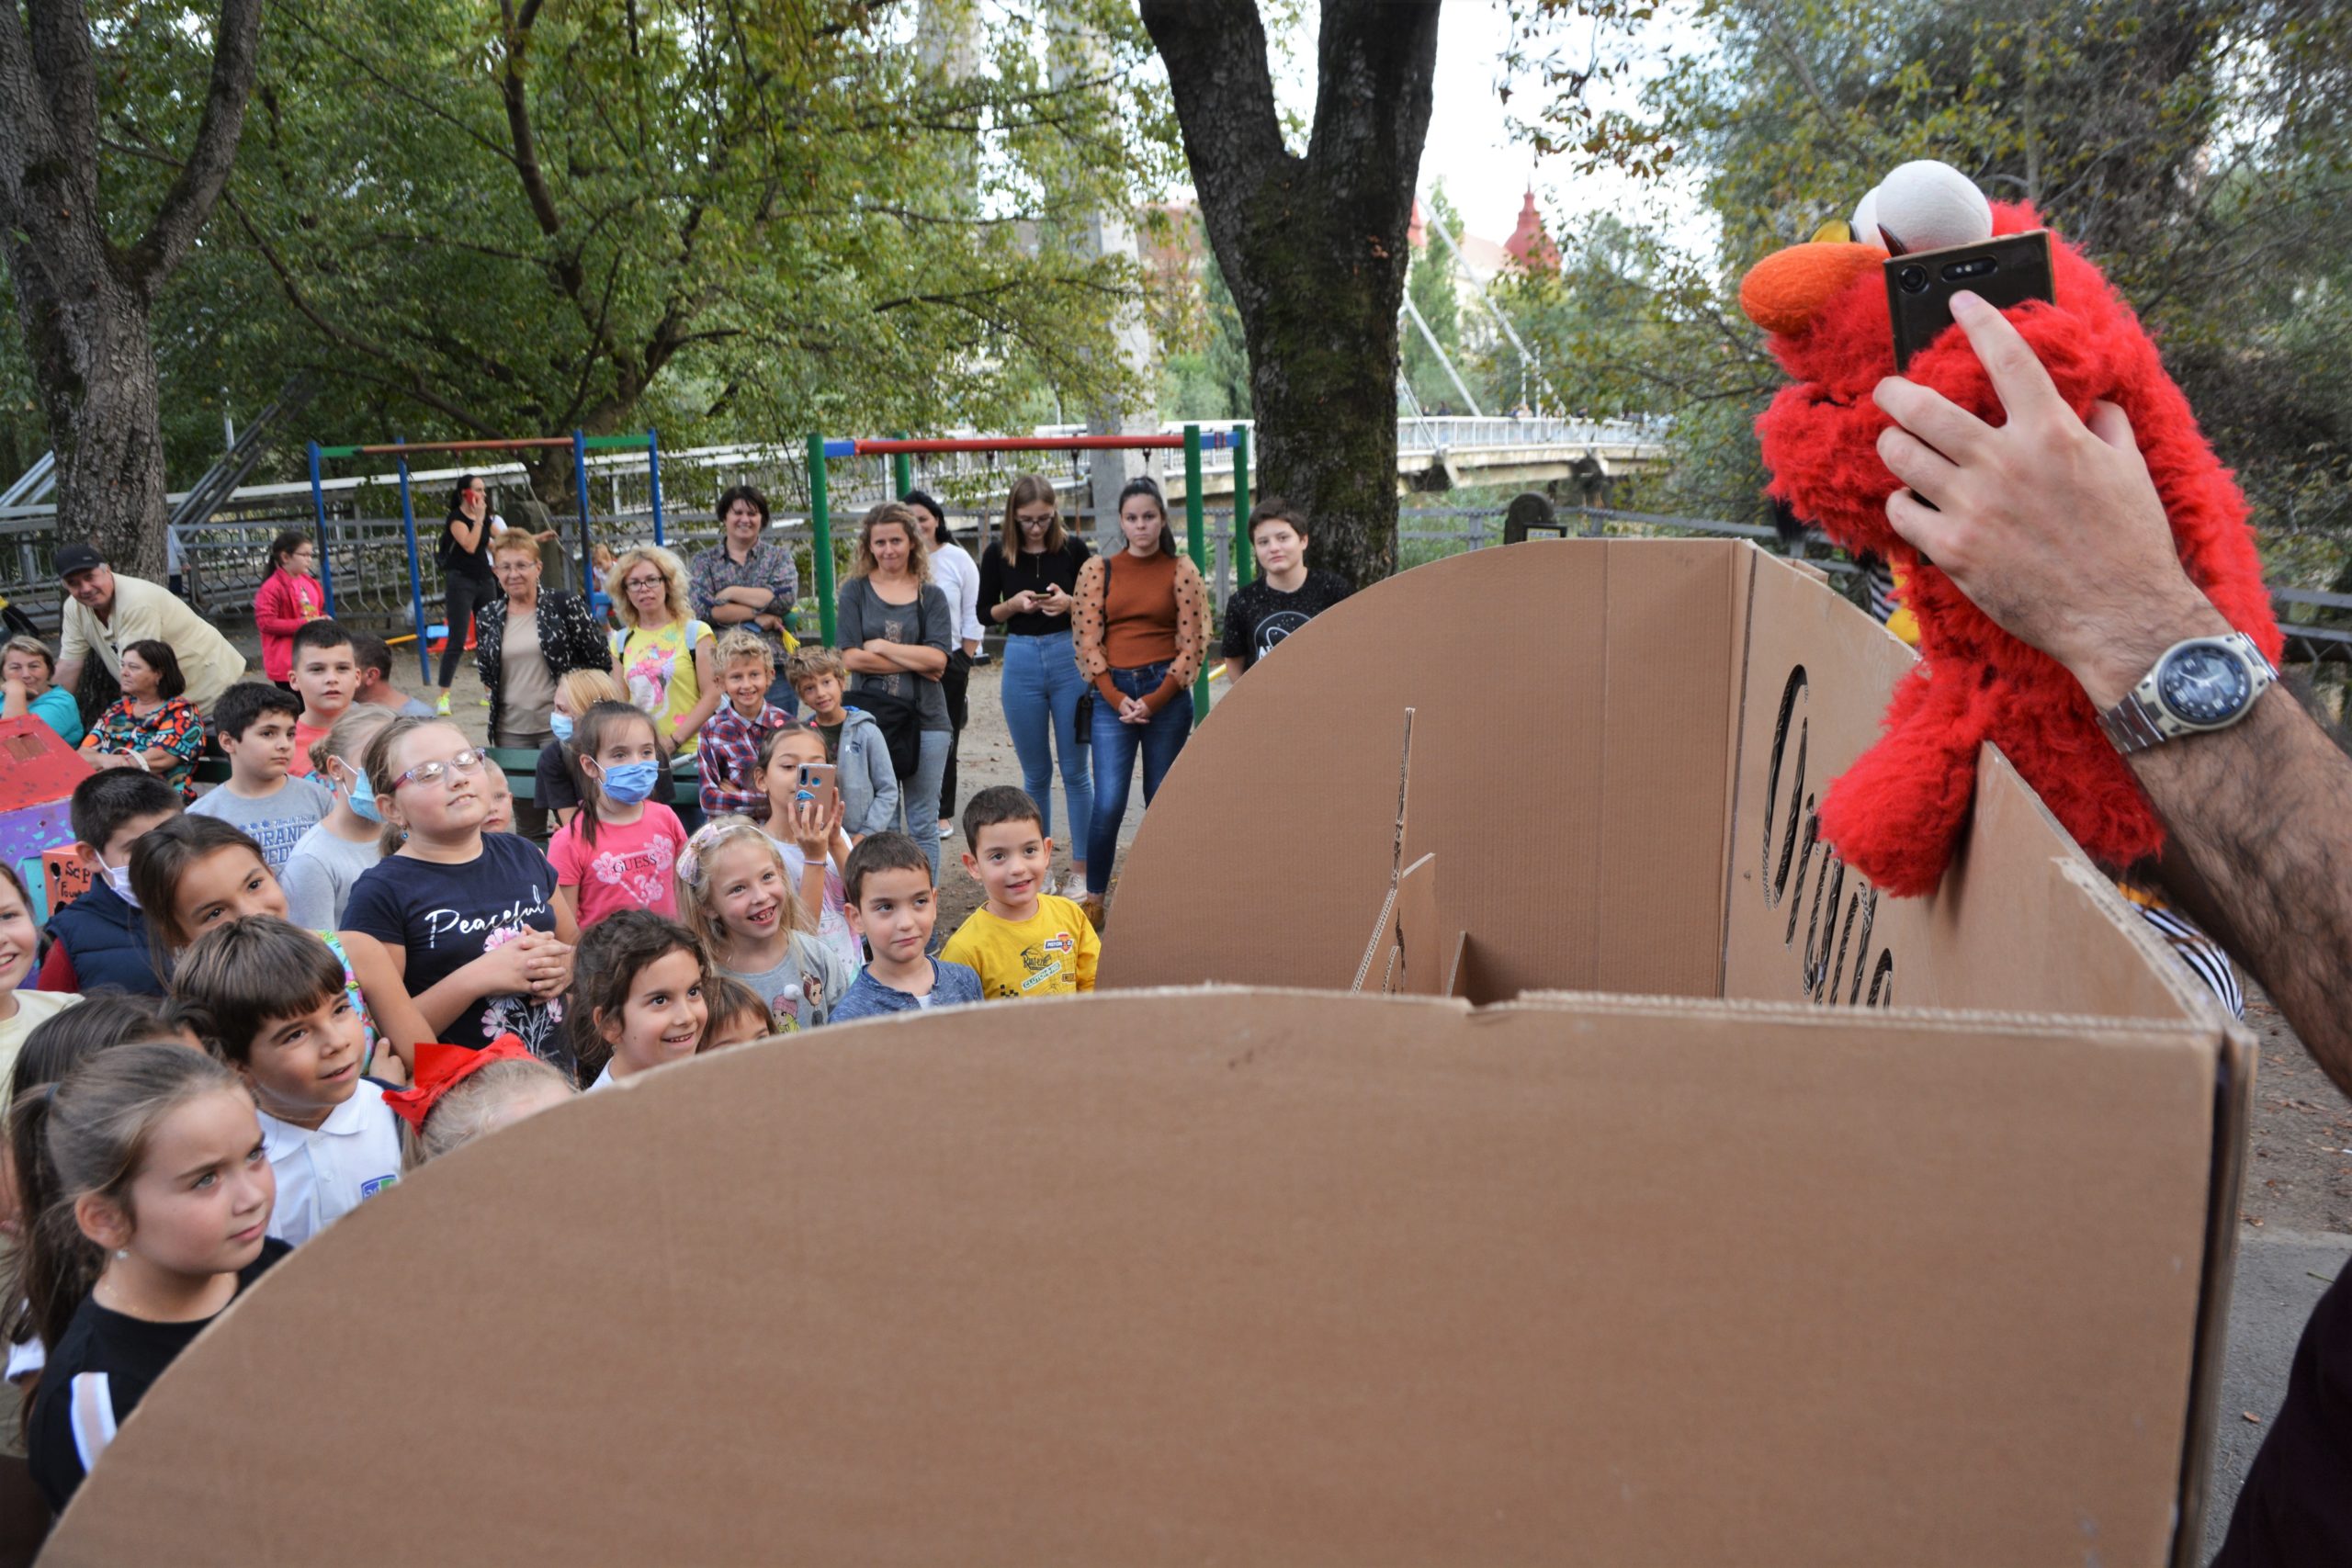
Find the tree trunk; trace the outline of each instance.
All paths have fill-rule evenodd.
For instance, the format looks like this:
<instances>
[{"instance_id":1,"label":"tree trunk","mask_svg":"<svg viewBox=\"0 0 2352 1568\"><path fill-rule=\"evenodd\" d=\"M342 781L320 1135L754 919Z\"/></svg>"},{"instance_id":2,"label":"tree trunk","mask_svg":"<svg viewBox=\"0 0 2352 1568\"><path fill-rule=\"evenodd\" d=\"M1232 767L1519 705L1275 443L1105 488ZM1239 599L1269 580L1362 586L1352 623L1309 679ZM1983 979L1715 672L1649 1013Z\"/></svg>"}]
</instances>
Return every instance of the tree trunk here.
<instances>
[{"instance_id":1,"label":"tree trunk","mask_svg":"<svg viewBox=\"0 0 2352 1568\"><path fill-rule=\"evenodd\" d=\"M1397 324L1410 254L1407 237L1419 162L1430 114L1438 5L1324 0L1318 44L1317 94L1308 152L1302 159L1283 147L1266 59L1265 37L1254 0L1145 0L1141 17L1165 61L1205 228L1239 315L1249 352L1261 492L1297 503L1309 515L1317 562L1361 586L1395 570Z\"/></svg>"},{"instance_id":2,"label":"tree trunk","mask_svg":"<svg viewBox=\"0 0 2352 1568\"><path fill-rule=\"evenodd\" d=\"M102 255L36 256L19 231L9 236L7 257L31 365L56 461L59 543L86 539L119 570L153 581L164 580L165 481L161 438L158 373L146 301L115 276Z\"/></svg>"},{"instance_id":3,"label":"tree trunk","mask_svg":"<svg viewBox=\"0 0 2352 1568\"><path fill-rule=\"evenodd\" d=\"M133 225L110 221L98 195L97 60L83 0L10 0L0 7L0 225L21 326L57 463L60 540L87 539L113 564L134 575L157 579L164 568L164 493L157 367L149 326L155 292L193 243L229 175L254 74L262 0L223 0L213 32L214 52L201 117L172 184L137 242L123 247L109 237Z\"/></svg>"}]
</instances>

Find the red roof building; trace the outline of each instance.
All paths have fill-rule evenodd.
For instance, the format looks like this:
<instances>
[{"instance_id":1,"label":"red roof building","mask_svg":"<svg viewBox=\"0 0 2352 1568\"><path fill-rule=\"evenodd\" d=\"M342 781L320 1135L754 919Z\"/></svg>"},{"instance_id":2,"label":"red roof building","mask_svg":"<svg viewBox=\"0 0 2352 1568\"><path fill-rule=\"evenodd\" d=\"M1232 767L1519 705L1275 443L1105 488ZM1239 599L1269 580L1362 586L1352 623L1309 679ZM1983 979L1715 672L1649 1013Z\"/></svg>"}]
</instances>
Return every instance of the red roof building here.
<instances>
[{"instance_id":1,"label":"red roof building","mask_svg":"<svg viewBox=\"0 0 2352 1568\"><path fill-rule=\"evenodd\" d=\"M1517 223L1504 248L1517 265L1524 270L1556 271L1559 265L1559 252L1544 230L1531 186L1526 192Z\"/></svg>"}]
</instances>

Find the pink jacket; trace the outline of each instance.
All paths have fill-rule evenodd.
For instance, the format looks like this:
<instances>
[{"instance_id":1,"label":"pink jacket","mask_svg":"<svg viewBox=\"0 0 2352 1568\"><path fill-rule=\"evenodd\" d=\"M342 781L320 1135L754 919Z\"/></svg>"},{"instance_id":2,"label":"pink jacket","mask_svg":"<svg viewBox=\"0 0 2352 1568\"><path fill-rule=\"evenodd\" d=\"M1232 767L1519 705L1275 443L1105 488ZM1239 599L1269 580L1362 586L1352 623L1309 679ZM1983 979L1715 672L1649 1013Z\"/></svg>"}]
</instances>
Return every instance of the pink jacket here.
<instances>
[{"instance_id":1,"label":"pink jacket","mask_svg":"<svg viewBox=\"0 0 2352 1568\"><path fill-rule=\"evenodd\" d=\"M322 592L316 579L297 577L281 569L274 570L258 590L254 603L256 625L260 632L266 677L274 682L290 682L293 668L292 637L307 621L324 615Z\"/></svg>"}]
</instances>

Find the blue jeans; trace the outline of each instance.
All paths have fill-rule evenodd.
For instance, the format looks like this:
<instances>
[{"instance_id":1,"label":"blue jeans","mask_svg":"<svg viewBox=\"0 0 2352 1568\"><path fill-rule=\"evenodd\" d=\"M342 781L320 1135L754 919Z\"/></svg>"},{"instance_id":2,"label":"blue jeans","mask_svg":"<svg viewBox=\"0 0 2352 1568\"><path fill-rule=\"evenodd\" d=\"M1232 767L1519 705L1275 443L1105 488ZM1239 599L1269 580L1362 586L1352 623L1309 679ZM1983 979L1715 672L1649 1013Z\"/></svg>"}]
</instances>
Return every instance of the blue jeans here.
<instances>
[{"instance_id":1,"label":"blue jeans","mask_svg":"<svg viewBox=\"0 0 2352 1568\"><path fill-rule=\"evenodd\" d=\"M1091 728L1095 785L1087 864L1088 893L1098 897L1108 891L1136 752L1142 753L1144 801L1147 809L1162 779L1182 750L1191 730L1193 707L1190 691L1180 691L1144 725L1122 722L1114 705L1096 693ZM1133 669L1111 671L1112 681L1124 694L1140 698L1159 689L1170 667L1161 662Z\"/></svg>"},{"instance_id":2,"label":"blue jeans","mask_svg":"<svg viewBox=\"0 0 2352 1568\"><path fill-rule=\"evenodd\" d=\"M1070 633L1063 631L1043 636L1007 636L1004 644L1001 703L1023 775L1024 788L1040 811L1042 831L1051 837L1053 826L1051 785L1054 764L1058 757L1068 816L1068 844L1073 860L1082 862L1088 852L1092 790L1087 748L1080 744L1076 717L1078 704L1087 684L1076 663Z\"/></svg>"},{"instance_id":3,"label":"blue jeans","mask_svg":"<svg viewBox=\"0 0 2352 1568\"><path fill-rule=\"evenodd\" d=\"M919 758L913 776L900 780L902 828L921 848L930 864L936 884L940 857L938 806L943 774L953 740L951 730L922 730L920 735Z\"/></svg>"}]
</instances>

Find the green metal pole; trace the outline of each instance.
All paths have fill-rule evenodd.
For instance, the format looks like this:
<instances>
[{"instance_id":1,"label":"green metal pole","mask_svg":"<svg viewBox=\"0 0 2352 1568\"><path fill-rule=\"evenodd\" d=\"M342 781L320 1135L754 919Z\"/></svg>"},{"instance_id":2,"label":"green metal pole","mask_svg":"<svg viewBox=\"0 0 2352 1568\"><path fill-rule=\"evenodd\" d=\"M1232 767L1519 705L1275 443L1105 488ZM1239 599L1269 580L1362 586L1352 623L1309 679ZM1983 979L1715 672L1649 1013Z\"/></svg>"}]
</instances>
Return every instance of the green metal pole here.
<instances>
[{"instance_id":1,"label":"green metal pole","mask_svg":"<svg viewBox=\"0 0 2352 1568\"><path fill-rule=\"evenodd\" d=\"M894 499L901 498L913 489L913 467L911 455L904 453L893 454L891 461L894 488ZM894 434L896 439L908 439L907 432L901 431Z\"/></svg>"},{"instance_id":2,"label":"green metal pole","mask_svg":"<svg viewBox=\"0 0 2352 1568\"><path fill-rule=\"evenodd\" d=\"M1254 553L1249 537L1247 522L1252 504L1248 428L1238 423L1231 432L1234 481L1234 527L1232 547L1237 588L1248 584L1254 578Z\"/></svg>"},{"instance_id":3,"label":"green metal pole","mask_svg":"<svg viewBox=\"0 0 2352 1568\"><path fill-rule=\"evenodd\" d=\"M823 436L811 434L807 443L812 541L812 572L817 595L822 642L829 647L834 643L836 627L833 544L831 525L827 467Z\"/></svg>"},{"instance_id":4,"label":"green metal pole","mask_svg":"<svg viewBox=\"0 0 2352 1568\"><path fill-rule=\"evenodd\" d=\"M1196 569L1206 576L1201 433L1197 423L1184 426L1185 500L1187 550ZM1193 685L1194 728L1204 721L1208 712L1210 685L1205 655Z\"/></svg>"}]
</instances>

